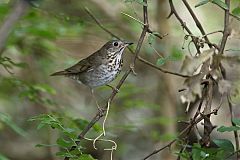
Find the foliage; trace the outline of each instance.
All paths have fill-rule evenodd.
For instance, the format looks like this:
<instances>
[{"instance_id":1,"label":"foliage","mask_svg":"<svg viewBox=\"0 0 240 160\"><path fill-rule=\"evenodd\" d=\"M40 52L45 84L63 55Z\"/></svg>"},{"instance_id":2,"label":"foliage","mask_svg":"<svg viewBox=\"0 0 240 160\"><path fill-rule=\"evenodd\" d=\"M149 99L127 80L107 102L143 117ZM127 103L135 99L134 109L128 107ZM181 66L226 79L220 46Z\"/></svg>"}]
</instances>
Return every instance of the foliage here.
<instances>
[{"instance_id":1,"label":"foliage","mask_svg":"<svg viewBox=\"0 0 240 160\"><path fill-rule=\"evenodd\" d=\"M84 154L83 151L84 151L82 147L77 145L76 142L80 140L78 138L78 134L88 123L89 122L83 119L69 117L65 115L60 116L60 115L55 114L43 114L35 116L28 120L31 121L36 121L40 124L37 125L37 129L40 129L44 127L50 127L53 129L57 129L59 132L61 136L56 140L56 144L37 144L36 147L50 147L55 146L55 145L59 147L61 151L57 152L55 156L62 157L66 157L66 156L71 158L74 159L93 160L93 158L89 155ZM99 128L96 124L94 128L97 133L99 130ZM74 150L70 150L69 148L73 147L71 146L76 147Z\"/></svg>"}]
</instances>

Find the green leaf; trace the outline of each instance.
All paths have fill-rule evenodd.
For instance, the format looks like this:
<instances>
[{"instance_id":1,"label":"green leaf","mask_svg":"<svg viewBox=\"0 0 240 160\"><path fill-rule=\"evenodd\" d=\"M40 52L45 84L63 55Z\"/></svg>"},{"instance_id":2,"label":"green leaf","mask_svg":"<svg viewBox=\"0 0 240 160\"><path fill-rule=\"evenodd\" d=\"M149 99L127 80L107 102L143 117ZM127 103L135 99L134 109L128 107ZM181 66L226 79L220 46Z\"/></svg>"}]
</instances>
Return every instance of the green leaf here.
<instances>
[{"instance_id":1,"label":"green leaf","mask_svg":"<svg viewBox=\"0 0 240 160\"><path fill-rule=\"evenodd\" d=\"M8 126L13 130L20 135L25 137L26 135L27 137L27 134L23 129L18 126L17 125L12 119L10 116L4 113L1 113L0 111L0 121L1 121Z\"/></svg>"},{"instance_id":2,"label":"green leaf","mask_svg":"<svg viewBox=\"0 0 240 160\"><path fill-rule=\"evenodd\" d=\"M183 59L184 55L181 51L182 50L180 50L175 47L174 47L171 52L171 54L169 58L169 59L174 61L181 60Z\"/></svg>"},{"instance_id":3,"label":"green leaf","mask_svg":"<svg viewBox=\"0 0 240 160\"><path fill-rule=\"evenodd\" d=\"M86 154L82 154L78 160L96 160L90 155Z\"/></svg>"},{"instance_id":4,"label":"green leaf","mask_svg":"<svg viewBox=\"0 0 240 160\"><path fill-rule=\"evenodd\" d=\"M228 7L223 1L219 0L212 0L211 2L226 10L228 9Z\"/></svg>"},{"instance_id":5,"label":"green leaf","mask_svg":"<svg viewBox=\"0 0 240 160\"><path fill-rule=\"evenodd\" d=\"M239 126L240 126L240 119L238 118L233 118L232 121L233 123Z\"/></svg>"},{"instance_id":6,"label":"green leaf","mask_svg":"<svg viewBox=\"0 0 240 160\"><path fill-rule=\"evenodd\" d=\"M35 145L35 147L50 147L57 146L57 144L39 144Z\"/></svg>"},{"instance_id":7,"label":"green leaf","mask_svg":"<svg viewBox=\"0 0 240 160\"><path fill-rule=\"evenodd\" d=\"M198 144L194 144L193 148L192 149L192 156L193 160L201 160L203 156L202 156L204 152L202 150L200 145Z\"/></svg>"},{"instance_id":8,"label":"green leaf","mask_svg":"<svg viewBox=\"0 0 240 160\"><path fill-rule=\"evenodd\" d=\"M56 128L62 131L64 131L65 127L64 129L63 125L61 121L59 121L59 117L55 116L56 115L46 114L40 114L40 115L33 117L27 121L38 121L40 122L38 126L38 130L39 129L45 126L51 126L52 128Z\"/></svg>"},{"instance_id":9,"label":"green leaf","mask_svg":"<svg viewBox=\"0 0 240 160\"><path fill-rule=\"evenodd\" d=\"M164 65L165 64L167 59L165 58L159 58L156 63L158 66Z\"/></svg>"},{"instance_id":10,"label":"green leaf","mask_svg":"<svg viewBox=\"0 0 240 160\"><path fill-rule=\"evenodd\" d=\"M217 131L222 132L227 132L236 131L240 130L240 127L236 126L232 126L228 127L224 126L222 126L218 128Z\"/></svg>"},{"instance_id":11,"label":"green leaf","mask_svg":"<svg viewBox=\"0 0 240 160\"><path fill-rule=\"evenodd\" d=\"M76 157L70 153L66 151L60 151L56 153L56 156L61 157L70 157L68 158Z\"/></svg>"},{"instance_id":12,"label":"green leaf","mask_svg":"<svg viewBox=\"0 0 240 160\"><path fill-rule=\"evenodd\" d=\"M149 44L152 45L155 41L156 37L152 34L150 34L148 35L148 39L147 39Z\"/></svg>"},{"instance_id":13,"label":"green leaf","mask_svg":"<svg viewBox=\"0 0 240 160\"><path fill-rule=\"evenodd\" d=\"M61 147L66 148L70 147L74 145L74 142L73 141L69 141L64 139L60 137L61 138L58 138L56 142L57 142L57 144Z\"/></svg>"},{"instance_id":14,"label":"green leaf","mask_svg":"<svg viewBox=\"0 0 240 160\"><path fill-rule=\"evenodd\" d=\"M237 15L235 16L240 16L240 7L235 7L237 8L233 9L232 14Z\"/></svg>"},{"instance_id":15,"label":"green leaf","mask_svg":"<svg viewBox=\"0 0 240 160\"><path fill-rule=\"evenodd\" d=\"M10 160L10 159L0 153L0 160Z\"/></svg>"},{"instance_id":16,"label":"green leaf","mask_svg":"<svg viewBox=\"0 0 240 160\"><path fill-rule=\"evenodd\" d=\"M234 152L234 147L231 141L227 139L214 139L213 142L219 147L225 151L225 152L232 153Z\"/></svg>"},{"instance_id":17,"label":"green leaf","mask_svg":"<svg viewBox=\"0 0 240 160\"><path fill-rule=\"evenodd\" d=\"M46 92L50 94L56 94L55 88L54 90L51 86L50 86L46 84L37 84L33 86L34 89L42 92Z\"/></svg>"},{"instance_id":18,"label":"green leaf","mask_svg":"<svg viewBox=\"0 0 240 160\"><path fill-rule=\"evenodd\" d=\"M207 4L210 0L203 0L194 6L196 7L196 8L203 5Z\"/></svg>"}]
</instances>

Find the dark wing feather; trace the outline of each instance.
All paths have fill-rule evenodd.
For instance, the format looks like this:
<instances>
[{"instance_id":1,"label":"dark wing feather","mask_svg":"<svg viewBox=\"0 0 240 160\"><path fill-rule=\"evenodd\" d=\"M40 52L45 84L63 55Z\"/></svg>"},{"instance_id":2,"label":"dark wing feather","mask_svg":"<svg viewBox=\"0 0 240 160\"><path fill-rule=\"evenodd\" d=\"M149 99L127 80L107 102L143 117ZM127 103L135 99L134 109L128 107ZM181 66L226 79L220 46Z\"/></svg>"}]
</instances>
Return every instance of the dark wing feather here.
<instances>
[{"instance_id":1,"label":"dark wing feather","mask_svg":"<svg viewBox=\"0 0 240 160\"><path fill-rule=\"evenodd\" d=\"M90 64L88 60L84 59L80 61L76 64L71 67L66 69L63 71L56 72L52 74L51 75L51 76L64 75L68 76L77 74L88 71L89 70L92 68L92 64L91 63Z\"/></svg>"}]
</instances>

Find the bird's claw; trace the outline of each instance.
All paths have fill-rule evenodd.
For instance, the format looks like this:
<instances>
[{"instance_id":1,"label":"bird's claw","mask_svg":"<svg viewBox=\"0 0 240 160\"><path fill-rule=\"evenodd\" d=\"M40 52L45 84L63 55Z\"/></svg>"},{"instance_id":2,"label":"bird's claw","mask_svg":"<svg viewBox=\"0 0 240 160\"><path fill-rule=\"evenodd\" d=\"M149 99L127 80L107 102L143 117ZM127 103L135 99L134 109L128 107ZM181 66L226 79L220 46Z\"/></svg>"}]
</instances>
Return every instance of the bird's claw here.
<instances>
[{"instance_id":1,"label":"bird's claw","mask_svg":"<svg viewBox=\"0 0 240 160\"><path fill-rule=\"evenodd\" d=\"M118 93L119 91L119 89L110 85L106 85L109 87L114 91Z\"/></svg>"},{"instance_id":2,"label":"bird's claw","mask_svg":"<svg viewBox=\"0 0 240 160\"><path fill-rule=\"evenodd\" d=\"M99 107L98 108L99 115L102 116L100 117L104 116L106 109Z\"/></svg>"}]
</instances>

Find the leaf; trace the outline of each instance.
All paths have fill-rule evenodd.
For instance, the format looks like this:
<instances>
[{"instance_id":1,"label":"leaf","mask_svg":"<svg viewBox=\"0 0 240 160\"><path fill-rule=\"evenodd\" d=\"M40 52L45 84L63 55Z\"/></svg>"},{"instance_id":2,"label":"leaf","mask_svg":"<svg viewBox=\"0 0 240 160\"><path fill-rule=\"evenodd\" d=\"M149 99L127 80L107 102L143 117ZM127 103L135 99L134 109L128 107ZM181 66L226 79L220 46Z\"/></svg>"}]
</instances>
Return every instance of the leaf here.
<instances>
[{"instance_id":1,"label":"leaf","mask_svg":"<svg viewBox=\"0 0 240 160\"><path fill-rule=\"evenodd\" d=\"M10 159L0 153L0 160L10 160Z\"/></svg>"},{"instance_id":2,"label":"leaf","mask_svg":"<svg viewBox=\"0 0 240 160\"><path fill-rule=\"evenodd\" d=\"M184 55L180 50L175 47L174 46L171 52L171 56L170 54L169 59L174 61L181 60L183 59Z\"/></svg>"},{"instance_id":3,"label":"leaf","mask_svg":"<svg viewBox=\"0 0 240 160\"><path fill-rule=\"evenodd\" d=\"M222 126L218 128L217 131L222 132L227 132L236 131L240 130L240 127L236 126L232 126L228 127L224 126Z\"/></svg>"},{"instance_id":4,"label":"leaf","mask_svg":"<svg viewBox=\"0 0 240 160\"><path fill-rule=\"evenodd\" d=\"M214 52L214 49L210 49L203 51L198 57L194 57L192 58L188 56L187 55L183 62L181 69L181 72L184 74L192 75L200 66L202 64L206 61L211 58Z\"/></svg>"},{"instance_id":5,"label":"leaf","mask_svg":"<svg viewBox=\"0 0 240 160\"><path fill-rule=\"evenodd\" d=\"M211 2L226 10L228 9L228 7L223 1L219 0L211 0Z\"/></svg>"},{"instance_id":6,"label":"leaf","mask_svg":"<svg viewBox=\"0 0 240 160\"><path fill-rule=\"evenodd\" d=\"M33 87L34 89L42 92L46 92L50 94L56 94L55 88L54 90L51 86L50 86L46 84L35 84L37 85L33 85Z\"/></svg>"},{"instance_id":7,"label":"leaf","mask_svg":"<svg viewBox=\"0 0 240 160\"><path fill-rule=\"evenodd\" d=\"M219 147L225 151L225 152L232 153L234 152L234 147L231 141L227 139L214 139L213 142Z\"/></svg>"},{"instance_id":8,"label":"leaf","mask_svg":"<svg viewBox=\"0 0 240 160\"><path fill-rule=\"evenodd\" d=\"M238 118L233 118L232 121L234 124L240 126L240 119Z\"/></svg>"},{"instance_id":9,"label":"leaf","mask_svg":"<svg viewBox=\"0 0 240 160\"><path fill-rule=\"evenodd\" d=\"M68 158L76 157L70 153L66 151L60 151L56 153L56 156L61 157L70 157Z\"/></svg>"},{"instance_id":10,"label":"leaf","mask_svg":"<svg viewBox=\"0 0 240 160\"><path fill-rule=\"evenodd\" d=\"M40 114L40 115L33 117L27 121L39 121L39 124L37 128L39 129L45 126L51 126L52 128L56 128L62 131L66 130L65 129L63 126L62 122L59 121L59 117L55 116L56 115L46 114Z\"/></svg>"},{"instance_id":11,"label":"leaf","mask_svg":"<svg viewBox=\"0 0 240 160\"><path fill-rule=\"evenodd\" d=\"M27 135L27 134L23 129L18 126L17 125L12 119L10 116L4 113L1 113L0 111L0 121L1 121L8 126L17 133L22 136L26 137Z\"/></svg>"},{"instance_id":12,"label":"leaf","mask_svg":"<svg viewBox=\"0 0 240 160\"><path fill-rule=\"evenodd\" d=\"M211 62L207 61L205 62L204 62L199 73L188 78L184 81L183 89L185 89L181 92L181 96L180 96L182 103L187 103L188 105L186 109L186 112L188 112L189 106L191 102L195 101L196 97L198 96L200 99L202 96L202 90L201 83L203 79L203 78L209 71L209 63Z\"/></svg>"},{"instance_id":13,"label":"leaf","mask_svg":"<svg viewBox=\"0 0 240 160\"><path fill-rule=\"evenodd\" d=\"M150 34L148 35L148 39L147 39L149 44L152 45L155 41L156 37L152 34Z\"/></svg>"},{"instance_id":14,"label":"leaf","mask_svg":"<svg viewBox=\"0 0 240 160\"><path fill-rule=\"evenodd\" d=\"M50 147L57 146L57 144L39 144L35 145L35 147Z\"/></svg>"},{"instance_id":15,"label":"leaf","mask_svg":"<svg viewBox=\"0 0 240 160\"><path fill-rule=\"evenodd\" d=\"M75 144L74 143L73 141L69 141L64 139L60 137L61 138L56 139L58 140L56 141L59 146L65 148L71 147Z\"/></svg>"},{"instance_id":16,"label":"leaf","mask_svg":"<svg viewBox=\"0 0 240 160\"><path fill-rule=\"evenodd\" d=\"M82 154L78 160L95 160L91 155L87 154Z\"/></svg>"},{"instance_id":17,"label":"leaf","mask_svg":"<svg viewBox=\"0 0 240 160\"><path fill-rule=\"evenodd\" d=\"M219 93L224 94L226 94L230 92L231 88L231 86L232 86L230 81L222 79L222 80L219 81L218 86Z\"/></svg>"},{"instance_id":18,"label":"leaf","mask_svg":"<svg viewBox=\"0 0 240 160\"><path fill-rule=\"evenodd\" d=\"M235 16L240 16L240 7L237 7L233 9L232 14L237 15Z\"/></svg>"},{"instance_id":19,"label":"leaf","mask_svg":"<svg viewBox=\"0 0 240 160\"><path fill-rule=\"evenodd\" d=\"M203 5L207 4L210 0L203 0L194 6L196 7L196 8Z\"/></svg>"},{"instance_id":20,"label":"leaf","mask_svg":"<svg viewBox=\"0 0 240 160\"><path fill-rule=\"evenodd\" d=\"M159 58L156 63L158 66L161 66L165 64L167 59L165 58Z\"/></svg>"}]
</instances>

